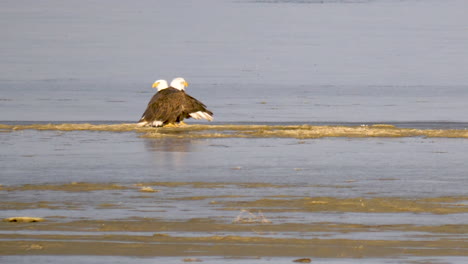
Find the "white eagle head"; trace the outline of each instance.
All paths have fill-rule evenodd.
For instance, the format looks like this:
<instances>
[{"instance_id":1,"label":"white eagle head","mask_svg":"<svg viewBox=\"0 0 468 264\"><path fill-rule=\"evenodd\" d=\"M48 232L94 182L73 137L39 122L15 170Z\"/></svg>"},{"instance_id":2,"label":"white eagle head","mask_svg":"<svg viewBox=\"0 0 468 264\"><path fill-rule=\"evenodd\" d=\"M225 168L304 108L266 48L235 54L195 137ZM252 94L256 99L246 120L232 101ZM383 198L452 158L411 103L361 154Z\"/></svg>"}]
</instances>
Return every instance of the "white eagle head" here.
<instances>
[{"instance_id":1,"label":"white eagle head","mask_svg":"<svg viewBox=\"0 0 468 264\"><path fill-rule=\"evenodd\" d=\"M179 90L185 90L185 86L186 88L188 85L184 78L179 77L174 79L173 79L170 84L170 86Z\"/></svg>"},{"instance_id":2,"label":"white eagle head","mask_svg":"<svg viewBox=\"0 0 468 264\"><path fill-rule=\"evenodd\" d=\"M157 80L153 83L152 88L157 88L158 91L160 91L169 87L167 81L165 80Z\"/></svg>"}]
</instances>

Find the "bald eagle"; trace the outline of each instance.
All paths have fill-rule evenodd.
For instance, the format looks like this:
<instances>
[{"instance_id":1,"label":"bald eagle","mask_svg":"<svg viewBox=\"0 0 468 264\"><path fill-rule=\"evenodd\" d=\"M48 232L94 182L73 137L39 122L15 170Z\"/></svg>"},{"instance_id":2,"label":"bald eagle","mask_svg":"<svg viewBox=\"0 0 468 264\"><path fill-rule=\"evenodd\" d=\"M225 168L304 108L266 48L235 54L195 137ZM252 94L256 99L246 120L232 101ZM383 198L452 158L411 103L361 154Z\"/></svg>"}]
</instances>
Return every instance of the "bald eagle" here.
<instances>
[{"instance_id":1,"label":"bald eagle","mask_svg":"<svg viewBox=\"0 0 468 264\"><path fill-rule=\"evenodd\" d=\"M184 118L205 119L212 122L213 118L213 113L207 109L205 105L185 92L185 87L189 85L184 79L179 77L174 79L168 88L166 80L158 80L153 83L153 88L157 88L158 92L153 96L149 103L138 124L140 126L149 126L158 127L170 124L176 124L182 122Z\"/></svg>"}]
</instances>

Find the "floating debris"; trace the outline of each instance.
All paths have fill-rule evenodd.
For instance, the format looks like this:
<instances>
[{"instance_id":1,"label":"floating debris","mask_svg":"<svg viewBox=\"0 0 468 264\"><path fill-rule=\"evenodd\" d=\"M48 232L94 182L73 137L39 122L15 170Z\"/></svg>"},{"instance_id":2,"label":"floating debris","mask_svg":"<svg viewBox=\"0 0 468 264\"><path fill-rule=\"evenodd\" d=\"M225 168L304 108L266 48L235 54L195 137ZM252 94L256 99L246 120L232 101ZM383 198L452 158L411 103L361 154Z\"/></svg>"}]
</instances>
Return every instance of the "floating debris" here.
<instances>
[{"instance_id":1,"label":"floating debris","mask_svg":"<svg viewBox=\"0 0 468 264\"><path fill-rule=\"evenodd\" d=\"M45 219L37 217L12 217L8 218L5 218L4 221L7 222L40 222L45 221Z\"/></svg>"},{"instance_id":2,"label":"floating debris","mask_svg":"<svg viewBox=\"0 0 468 264\"><path fill-rule=\"evenodd\" d=\"M186 262L204 262L200 259L196 258L184 258L183 261Z\"/></svg>"},{"instance_id":3,"label":"floating debris","mask_svg":"<svg viewBox=\"0 0 468 264\"><path fill-rule=\"evenodd\" d=\"M164 237L166 238L171 237L167 234L159 233L155 233L154 235L153 233L153 237L157 237L161 238Z\"/></svg>"},{"instance_id":4,"label":"floating debris","mask_svg":"<svg viewBox=\"0 0 468 264\"><path fill-rule=\"evenodd\" d=\"M156 190L151 187L147 186L144 186L140 188L140 192L159 192L159 190Z\"/></svg>"},{"instance_id":5,"label":"floating debris","mask_svg":"<svg viewBox=\"0 0 468 264\"><path fill-rule=\"evenodd\" d=\"M25 250L42 250L44 247L42 245L38 244L32 244Z\"/></svg>"},{"instance_id":6,"label":"floating debris","mask_svg":"<svg viewBox=\"0 0 468 264\"><path fill-rule=\"evenodd\" d=\"M293 260L293 262L302 263L311 263L311 259L309 258L303 258L299 259Z\"/></svg>"},{"instance_id":7,"label":"floating debris","mask_svg":"<svg viewBox=\"0 0 468 264\"><path fill-rule=\"evenodd\" d=\"M257 215L254 214L246 210L241 210L240 214L239 214L233 222L236 223L271 223L271 221L267 219L266 218L263 214L259 211Z\"/></svg>"}]
</instances>

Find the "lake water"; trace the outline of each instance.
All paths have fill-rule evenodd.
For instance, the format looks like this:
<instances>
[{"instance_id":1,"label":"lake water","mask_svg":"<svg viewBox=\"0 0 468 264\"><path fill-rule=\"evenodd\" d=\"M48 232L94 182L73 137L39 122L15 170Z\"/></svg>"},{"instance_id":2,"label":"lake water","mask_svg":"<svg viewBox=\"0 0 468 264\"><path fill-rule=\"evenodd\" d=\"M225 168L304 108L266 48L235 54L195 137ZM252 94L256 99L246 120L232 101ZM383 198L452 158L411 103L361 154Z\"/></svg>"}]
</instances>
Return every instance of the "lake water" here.
<instances>
[{"instance_id":1,"label":"lake water","mask_svg":"<svg viewBox=\"0 0 468 264\"><path fill-rule=\"evenodd\" d=\"M267 130L280 126L308 125L368 128L373 124L391 124L398 128L427 129L456 130L463 135L468 127L468 54L465 47L468 42L468 1L371 0L145 1L4 1L0 13L0 125L0 191L0 218L24 216L45 218L45 222L33 223L0 222L0 262L143 263L177 263L201 261L209 263L290 263L295 259L310 257L313 263L464 263L468 261L468 191L467 137L400 136L384 137L346 135L338 137L306 137L302 134L244 137L233 130L265 124ZM86 123L101 125L137 122L154 92L150 85L157 79L171 79L182 75L189 83L188 93L201 100L214 112L215 123L222 130L197 136L184 130L145 134L149 131L103 129L99 131L72 129L37 130L41 124ZM34 129L22 129L31 124L40 124ZM206 124L189 120L188 124Z\"/></svg>"}]
</instances>

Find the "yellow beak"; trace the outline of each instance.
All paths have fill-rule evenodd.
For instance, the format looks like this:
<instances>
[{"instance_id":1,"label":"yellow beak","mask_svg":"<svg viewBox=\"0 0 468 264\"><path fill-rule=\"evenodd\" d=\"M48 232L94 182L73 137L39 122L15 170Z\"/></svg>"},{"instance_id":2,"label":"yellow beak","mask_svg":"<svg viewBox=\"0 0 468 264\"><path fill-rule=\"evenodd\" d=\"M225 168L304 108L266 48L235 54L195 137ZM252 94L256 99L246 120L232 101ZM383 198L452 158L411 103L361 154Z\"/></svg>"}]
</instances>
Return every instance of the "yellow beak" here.
<instances>
[{"instance_id":1,"label":"yellow beak","mask_svg":"<svg viewBox=\"0 0 468 264\"><path fill-rule=\"evenodd\" d=\"M159 82L155 82L154 84L153 82L152 88L156 88L159 84Z\"/></svg>"},{"instance_id":2,"label":"yellow beak","mask_svg":"<svg viewBox=\"0 0 468 264\"><path fill-rule=\"evenodd\" d=\"M184 81L184 86L187 87L189 86L188 82Z\"/></svg>"}]
</instances>

